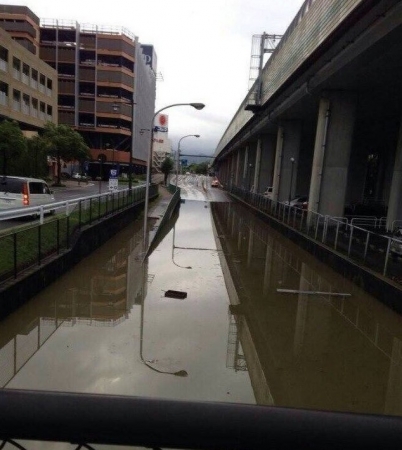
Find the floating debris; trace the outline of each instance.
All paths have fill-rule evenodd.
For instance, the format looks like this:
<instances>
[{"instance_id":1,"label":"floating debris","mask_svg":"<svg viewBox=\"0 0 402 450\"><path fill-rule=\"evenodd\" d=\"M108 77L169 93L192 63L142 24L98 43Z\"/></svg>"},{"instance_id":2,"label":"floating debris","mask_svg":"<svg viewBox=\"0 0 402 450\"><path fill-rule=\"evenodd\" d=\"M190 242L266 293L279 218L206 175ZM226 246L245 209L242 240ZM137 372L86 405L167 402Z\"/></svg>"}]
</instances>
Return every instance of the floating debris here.
<instances>
[{"instance_id":1,"label":"floating debris","mask_svg":"<svg viewBox=\"0 0 402 450\"><path fill-rule=\"evenodd\" d=\"M180 299L185 299L187 296L187 292L172 290L168 290L166 291L165 292L165 297L175 298Z\"/></svg>"}]
</instances>

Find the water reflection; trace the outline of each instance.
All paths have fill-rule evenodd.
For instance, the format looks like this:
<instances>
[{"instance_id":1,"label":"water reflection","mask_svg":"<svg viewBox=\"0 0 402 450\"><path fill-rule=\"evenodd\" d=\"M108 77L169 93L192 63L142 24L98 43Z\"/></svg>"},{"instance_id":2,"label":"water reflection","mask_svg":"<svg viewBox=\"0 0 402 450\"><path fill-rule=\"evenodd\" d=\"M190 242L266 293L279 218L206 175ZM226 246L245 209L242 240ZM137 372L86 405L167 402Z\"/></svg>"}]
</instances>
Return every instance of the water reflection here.
<instances>
[{"instance_id":1,"label":"water reflection","mask_svg":"<svg viewBox=\"0 0 402 450\"><path fill-rule=\"evenodd\" d=\"M146 295L148 282L152 275L148 273L147 261L142 262L142 229L136 230L130 229L126 231L127 239L119 240L120 248L116 248L116 241L108 242L102 249L102 258L97 260L90 258L81 262L79 268L81 276L74 273L68 274L57 283L49 287L39 296L28 303L2 322L0 337L0 386L4 388L60 327L73 327L80 324L97 327L115 327L127 319L129 313L134 305L141 305Z\"/></svg>"},{"instance_id":2,"label":"water reflection","mask_svg":"<svg viewBox=\"0 0 402 450\"><path fill-rule=\"evenodd\" d=\"M377 301L294 245L236 203L212 203L211 208L218 241L223 250L221 262L231 302L231 326L237 325L237 332L229 336L230 363L234 368L247 366L258 404L388 414L402 414L402 338L401 317L377 302ZM312 291L326 292L326 295L308 295ZM335 296L331 293L347 293L351 296ZM283 290L293 291L297 294L280 292Z\"/></svg>"},{"instance_id":3,"label":"water reflection","mask_svg":"<svg viewBox=\"0 0 402 450\"><path fill-rule=\"evenodd\" d=\"M1 381L3 386L14 388L55 390L104 394L135 395L166 398L254 403L254 396L247 372L225 364L228 352L228 301L212 230L210 212L203 202L186 202L180 209L180 217L174 216L149 258L143 262L142 230L129 230L121 233L26 305L0 324L0 335L4 340L0 349ZM189 294L184 301L162 295L168 290L184 291ZM190 265L193 270L184 270L172 262L172 247L177 264L185 266ZM238 344L238 364L242 350Z\"/></svg>"},{"instance_id":4,"label":"water reflection","mask_svg":"<svg viewBox=\"0 0 402 450\"><path fill-rule=\"evenodd\" d=\"M276 232L239 205L232 203L185 202L149 258L143 263L142 230L131 227L81 263L71 272L0 324L0 385L9 387L136 395L197 400L226 401L295 407L376 413L400 414L402 410L401 318ZM161 293L169 289L188 292L184 301L164 297ZM308 291L328 292L328 295L307 295ZM348 297L331 296L333 292L352 294ZM295 294L277 291L282 289L299 292ZM185 270L177 265L193 268Z\"/></svg>"}]
</instances>

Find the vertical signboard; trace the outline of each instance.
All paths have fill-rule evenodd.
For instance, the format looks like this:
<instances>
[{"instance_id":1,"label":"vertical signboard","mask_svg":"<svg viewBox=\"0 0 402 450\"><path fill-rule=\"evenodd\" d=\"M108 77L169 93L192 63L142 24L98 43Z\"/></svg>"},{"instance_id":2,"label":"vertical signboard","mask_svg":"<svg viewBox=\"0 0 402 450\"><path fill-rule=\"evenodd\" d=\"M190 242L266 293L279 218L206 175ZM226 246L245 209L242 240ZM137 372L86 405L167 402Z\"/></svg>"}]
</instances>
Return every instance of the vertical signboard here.
<instances>
[{"instance_id":1,"label":"vertical signboard","mask_svg":"<svg viewBox=\"0 0 402 450\"><path fill-rule=\"evenodd\" d=\"M109 178L109 191L113 192L118 190L118 169L114 168L112 169L110 169Z\"/></svg>"}]
</instances>

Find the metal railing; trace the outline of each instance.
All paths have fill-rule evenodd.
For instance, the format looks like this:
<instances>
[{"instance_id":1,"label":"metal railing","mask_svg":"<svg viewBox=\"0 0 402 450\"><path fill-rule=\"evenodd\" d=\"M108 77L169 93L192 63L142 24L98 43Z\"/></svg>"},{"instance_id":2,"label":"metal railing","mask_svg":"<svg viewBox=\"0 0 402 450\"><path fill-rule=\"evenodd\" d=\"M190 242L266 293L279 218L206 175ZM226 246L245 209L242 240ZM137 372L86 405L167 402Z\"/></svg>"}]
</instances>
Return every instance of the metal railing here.
<instances>
[{"instance_id":1,"label":"metal railing","mask_svg":"<svg viewBox=\"0 0 402 450\"><path fill-rule=\"evenodd\" d=\"M56 256L69 249L73 243L75 236L82 227L90 225L130 207L143 202L145 198L145 186L139 186L134 188L111 192L60 202L56 202L36 207L21 208L0 212L0 220L7 220L32 216L37 216L40 221L33 224L22 225L0 233L0 245L2 258L0 260L0 283L17 276L29 268L40 265L48 258ZM158 185L150 185L150 197L157 195ZM45 221L45 215L53 212L57 213Z\"/></svg>"},{"instance_id":2,"label":"metal railing","mask_svg":"<svg viewBox=\"0 0 402 450\"><path fill-rule=\"evenodd\" d=\"M385 224L384 218L377 219L369 218L364 218L363 224L370 224L375 230L369 230L356 225L358 220L328 216L291 206L281 202L274 201L260 194L253 193L233 186L229 191L234 195L262 212L267 214L314 240L321 243L353 260L359 264L402 284L401 268L402 262L395 260L390 256L399 256L392 253L392 248L398 247L402 242L394 237L378 233L379 227Z\"/></svg>"},{"instance_id":3,"label":"metal railing","mask_svg":"<svg viewBox=\"0 0 402 450\"><path fill-rule=\"evenodd\" d=\"M245 404L181 401L152 398L0 389L0 449L8 443L20 449L29 449L29 443L14 440L69 442L73 448L91 448L95 444L141 446L149 448L218 449L222 450L267 448L284 449L292 448L327 449L351 448L355 449L402 448L402 418L397 416L386 416L340 412L319 411Z\"/></svg>"}]
</instances>

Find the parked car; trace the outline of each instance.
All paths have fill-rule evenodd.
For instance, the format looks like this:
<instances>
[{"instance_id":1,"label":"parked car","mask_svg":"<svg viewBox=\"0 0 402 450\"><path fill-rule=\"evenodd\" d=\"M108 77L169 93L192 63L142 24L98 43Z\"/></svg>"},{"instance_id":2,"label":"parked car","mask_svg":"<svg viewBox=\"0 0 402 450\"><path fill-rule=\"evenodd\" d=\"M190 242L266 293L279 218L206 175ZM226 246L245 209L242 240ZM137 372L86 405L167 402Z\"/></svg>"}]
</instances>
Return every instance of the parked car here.
<instances>
[{"instance_id":1,"label":"parked car","mask_svg":"<svg viewBox=\"0 0 402 450\"><path fill-rule=\"evenodd\" d=\"M0 209L8 209L33 206L38 206L50 203L55 201L54 195L45 181L40 179L24 177L6 176L0 176Z\"/></svg>"},{"instance_id":2,"label":"parked car","mask_svg":"<svg viewBox=\"0 0 402 450\"><path fill-rule=\"evenodd\" d=\"M273 193L273 187L267 187L264 193L263 192L263 196L268 197L266 198L272 199Z\"/></svg>"},{"instance_id":3,"label":"parked car","mask_svg":"<svg viewBox=\"0 0 402 450\"><path fill-rule=\"evenodd\" d=\"M304 196L297 196L290 201L290 206L291 206L302 209L307 209L308 207L308 196ZM288 205L289 203L289 201L285 201L284 204Z\"/></svg>"},{"instance_id":4,"label":"parked car","mask_svg":"<svg viewBox=\"0 0 402 450\"><path fill-rule=\"evenodd\" d=\"M397 228L399 229L395 230L392 236L393 240L391 242L390 248L391 256L395 258L402 257L402 228Z\"/></svg>"},{"instance_id":5,"label":"parked car","mask_svg":"<svg viewBox=\"0 0 402 450\"><path fill-rule=\"evenodd\" d=\"M219 187L220 185L219 181L217 179L213 179L215 180L212 180L211 185L211 187Z\"/></svg>"},{"instance_id":6,"label":"parked car","mask_svg":"<svg viewBox=\"0 0 402 450\"><path fill-rule=\"evenodd\" d=\"M73 179L82 180L86 180L87 178L87 176L83 174L80 174L76 172L77 173L73 173L72 177Z\"/></svg>"}]
</instances>

